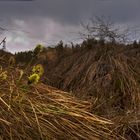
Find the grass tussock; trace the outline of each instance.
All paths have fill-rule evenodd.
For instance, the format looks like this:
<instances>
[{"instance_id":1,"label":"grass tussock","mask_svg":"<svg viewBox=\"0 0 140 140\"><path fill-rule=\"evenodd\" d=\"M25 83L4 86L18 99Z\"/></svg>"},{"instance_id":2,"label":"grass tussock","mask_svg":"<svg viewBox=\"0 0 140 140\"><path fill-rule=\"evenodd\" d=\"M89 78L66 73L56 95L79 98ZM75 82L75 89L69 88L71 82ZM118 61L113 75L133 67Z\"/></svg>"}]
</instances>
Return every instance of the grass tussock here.
<instances>
[{"instance_id":1,"label":"grass tussock","mask_svg":"<svg viewBox=\"0 0 140 140\"><path fill-rule=\"evenodd\" d=\"M90 42L86 41L81 44L74 46L73 44L71 49L62 45L59 47L45 49L47 50L42 53L43 58L42 60L40 56L36 61L40 62L44 65L45 69L45 74L43 78L43 82L47 84L58 88L62 90L69 91L73 95L89 101L91 105L89 111L94 114L110 119L114 122L112 130L114 132L129 140L139 140L140 138L140 89L140 60L139 62L140 54L140 49L139 45L130 44L126 45L124 44L110 43L106 43L102 44L97 42ZM24 58L19 54L17 58Z\"/></svg>"},{"instance_id":2,"label":"grass tussock","mask_svg":"<svg viewBox=\"0 0 140 140\"><path fill-rule=\"evenodd\" d=\"M64 58L52 71L47 73L47 78L51 81L53 85L64 90L71 91L74 95L85 98L92 98L93 108L93 112L99 112L100 114L104 114L108 115L112 114L116 115L117 112L121 112L134 111L138 111L140 98L139 95L139 84L136 77L138 77L138 73L135 72L134 67L129 63L132 62L131 57L127 56L124 51L126 47L114 46L109 46L107 45L103 47L96 47L90 50L91 51L78 52L71 56ZM133 65L136 62L133 60Z\"/></svg>"},{"instance_id":3,"label":"grass tussock","mask_svg":"<svg viewBox=\"0 0 140 140\"><path fill-rule=\"evenodd\" d=\"M46 74L47 78L46 83L49 83L51 80L50 84L64 90L72 92L76 96L81 98L86 99L91 102L91 108L90 112L110 119L114 122L114 130L123 137L127 139L138 140L140 139L140 124L139 122L140 118L139 114L140 110L140 66L139 59L140 49L132 47L133 46L117 45L106 44L103 46L96 46L89 50L85 49L86 50L80 50L72 55L68 56L64 58L54 67Z\"/></svg>"},{"instance_id":4,"label":"grass tussock","mask_svg":"<svg viewBox=\"0 0 140 140\"><path fill-rule=\"evenodd\" d=\"M90 107L89 102L81 101L76 99L66 92L61 91L57 89L47 86L43 84L32 85L30 86L26 84L28 82L24 79L19 81L19 74L13 68L9 68L8 74L8 78L5 80L0 80L0 140L6 140L10 139L17 140L23 139L34 140L67 140L65 139L74 140L97 140L95 139L117 140L124 139L116 135L113 131L109 130L113 124L112 122L106 119L97 116L92 114L87 111Z\"/></svg>"}]
</instances>

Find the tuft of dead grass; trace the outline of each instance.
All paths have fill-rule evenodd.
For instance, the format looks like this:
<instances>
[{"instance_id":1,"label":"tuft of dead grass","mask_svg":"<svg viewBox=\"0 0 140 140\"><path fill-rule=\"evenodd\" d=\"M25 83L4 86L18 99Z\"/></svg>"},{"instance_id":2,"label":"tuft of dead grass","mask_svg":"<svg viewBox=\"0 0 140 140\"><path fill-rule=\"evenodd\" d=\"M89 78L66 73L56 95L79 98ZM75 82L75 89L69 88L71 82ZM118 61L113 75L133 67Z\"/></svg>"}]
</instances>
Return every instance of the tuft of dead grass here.
<instances>
[{"instance_id":1,"label":"tuft of dead grass","mask_svg":"<svg viewBox=\"0 0 140 140\"><path fill-rule=\"evenodd\" d=\"M72 55L65 58L50 71L47 74L47 78L53 83L49 83L55 86L66 91L71 91L73 95L74 95L83 99L90 101L91 105L90 112L110 119L114 122L114 130L123 137L127 139L134 139L139 140L140 126L139 122L140 118L139 114L140 110L140 66L139 60L140 48L130 48L124 45L110 45L106 44L103 46L96 46L91 49L87 51L87 50L77 52Z\"/></svg>"},{"instance_id":2,"label":"tuft of dead grass","mask_svg":"<svg viewBox=\"0 0 140 140\"><path fill-rule=\"evenodd\" d=\"M128 111L139 111L139 107L140 99L139 95L140 91L139 84L136 77L139 77L138 73L136 73L134 67L130 64L130 60L132 63L131 57L127 56L124 52L126 48L119 46L111 46L105 45L104 47L98 46L89 51L79 52L75 53L73 56L69 56L65 58L54 68L52 68L52 73L47 72L47 78L52 81L52 85L64 90L70 91L75 95L81 98L86 99L90 98L93 105L93 112L97 112L102 115L104 114L108 115L112 114L115 115L119 113L125 113Z\"/></svg>"},{"instance_id":3,"label":"tuft of dead grass","mask_svg":"<svg viewBox=\"0 0 140 140\"><path fill-rule=\"evenodd\" d=\"M25 139L32 140L67 140L65 139L74 140L102 140L100 139L109 140L119 140L124 138L116 135L115 132L110 129L113 124L111 121L97 116L88 112L90 107L90 103L86 101L83 101L76 99L66 92L57 89L50 86L47 86L43 84L39 84L30 86L28 86L24 80L18 81L18 75L12 67L9 71L8 79L5 81L0 81L1 86L0 87L0 139L3 140L21 140Z\"/></svg>"}]
</instances>

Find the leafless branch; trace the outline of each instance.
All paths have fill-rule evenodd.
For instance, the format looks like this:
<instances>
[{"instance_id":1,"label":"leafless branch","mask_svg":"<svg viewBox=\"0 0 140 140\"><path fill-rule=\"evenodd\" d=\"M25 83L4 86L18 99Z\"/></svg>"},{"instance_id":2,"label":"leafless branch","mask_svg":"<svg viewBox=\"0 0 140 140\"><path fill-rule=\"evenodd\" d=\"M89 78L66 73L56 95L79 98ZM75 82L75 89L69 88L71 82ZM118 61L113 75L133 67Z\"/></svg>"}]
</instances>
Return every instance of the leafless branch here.
<instances>
[{"instance_id":1,"label":"leafless branch","mask_svg":"<svg viewBox=\"0 0 140 140\"><path fill-rule=\"evenodd\" d=\"M124 29L115 27L115 25L109 18L105 18L104 16L100 17L97 17L90 19L88 23L84 24L85 23L81 22L81 26L82 26L84 30L83 31L79 33L84 39L91 38L95 38L101 40L103 40L113 42L123 42L127 41L128 33L128 29Z\"/></svg>"}]
</instances>

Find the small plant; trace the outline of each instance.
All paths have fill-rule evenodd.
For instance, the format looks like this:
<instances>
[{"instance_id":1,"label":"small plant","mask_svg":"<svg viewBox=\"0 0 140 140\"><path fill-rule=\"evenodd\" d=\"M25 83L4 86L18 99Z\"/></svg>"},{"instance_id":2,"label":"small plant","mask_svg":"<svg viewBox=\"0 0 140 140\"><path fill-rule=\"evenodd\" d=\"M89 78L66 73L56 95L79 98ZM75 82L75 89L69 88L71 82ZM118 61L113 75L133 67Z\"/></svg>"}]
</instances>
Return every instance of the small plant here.
<instances>
[{"instance_id":1,"label":"small plant","mask_svg":"<svg viewBox=\"0 0 140 140\"><path fill-rule=\"evenodd\" d=\"M32 71L34 73L39 74L37 75L42 76L44 72L43 66L41 64L37 64L39 65L33 66Z\"/></svg>"},{"instance_id":2,"label":"small plant","mask_svg":"<svg viewBox=\"0 0 140 140\"><path fill-rule=\"evenodd\" d=\"M40 64L37 65L32 68L32 73L28 78L28 84L37 84L39 81L44 72L43 66Z\"/></svg>"},{"instance_id":3,"label":"small plant","mask_svg":"<svg viewBox=\"0 0 140 140\"><path fill-rule=\"evenodd\" d=\"M40 78L41 77L37 74L35 73L31 75L28 77L28 84L37 84Z\"/></svg>"}]
</instances>

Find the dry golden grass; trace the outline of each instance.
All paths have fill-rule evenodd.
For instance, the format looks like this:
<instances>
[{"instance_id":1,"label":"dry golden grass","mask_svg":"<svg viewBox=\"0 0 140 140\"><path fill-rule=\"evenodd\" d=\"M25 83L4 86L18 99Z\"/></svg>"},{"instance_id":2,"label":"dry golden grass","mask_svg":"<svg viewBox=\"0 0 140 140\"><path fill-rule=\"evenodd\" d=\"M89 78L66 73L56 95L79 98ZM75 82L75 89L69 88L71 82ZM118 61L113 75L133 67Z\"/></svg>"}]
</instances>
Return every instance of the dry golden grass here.
<instances>
[{"instance_id":1,"label":"dry golden grass","mask_svg":"<svg viewBox=\"0 0 140 140\"><path fill-rule=\"evenodd\" d=\"M16 72L14 68L8 68L8 79L4 81L5 80L0 80L0 140L26 140L24 139L32 140L90 140L117 140L123 139L115 134L110 128L113 124L112 122L106 119L97 116L92 114L87 111L90 107L89 103L85 101L81 101L76 99L66 92L61 91L52 87L47 86L43 84L39 84L30 86L26 84L26 78L20 81L18 79L19 75Z\"/></svg>"},{"instance_id":2,"label":"dry golden grass","mask_svg":"<svg viewBox=\"0 0 140 140\"><path fill-rule=\"evenodd\" d=\"M51 81L53 85L67 91L72 91L74 95L81 97L83 96L83 100L84 99L92 97L93 106L93 110L100 113L100 114L104 114L108 115L112 114L116 115L117 112L126 112L129 110L134 110L134 108L136 112L139 107L140 99L139 95L140 91L139 84L136 77L139 77L139 74L135 72L135 70L132 65L128 62L131 61L132 63L131 57L126 55L123 47L119 46L107 46L102 47L96 47L89 51L79 52L65 58L49 72L47 72L46 77ZM138 63L135 62L137 61L133 61L133 65Z\"/></svg>"},{"instance_id":3,"label":"dry golden grass","mask_svg":"<svg viewBox=\"0 0 140 140\"><path fill-rule=\"evenodd\" d=\"M103 46L96 46L89 50L79 51L70 56L64 58L54 67L47 72L46 77L47 77L46 82L51 85L55 86L66 91L72 91L72 94L85 100L89 100L92 105L91 108L91 112L112 120L114 123L114 130L123 137L127 139L134 140L140 140L140 75L140 60L139 62L140 54L140 48L136 48L128 47L124 45L109 45L107 44Z\"/></svg>"},{"instance_id":4,"label":"dry golden grass","mask_svg":"<svg viewBox=\"0 0 140 140\"><path fill-rule=\"evenodd\" d=\"M70 55L64 55L59 58L54 48L54 52L49 54L43 54L44 58L38 58L35 63L42 63L47 70L43 80L49 84L58 87L67 91L70 91L71 95L54 88L41 84L33 86L27 86L25 82L27 79L19 82L18 76L11 73L6 85L5 83L1 84L1 98L2 106L9 111L10 109L14 110L15 114L6 113L10 116L14 116L11 121L9 117L0 117L1 122L9 124L9 128L4 126L5 136L13 135L8 138L11 138L18 134L18 138L25 139L25 137L29 139L58 139L94 140L115 140L119 139L136 140L140 139L140 89L139 82L140 84L140 66L139 59L140 49L127 48L125 45L106 45L102 46L97 46L89 50L80 50ZM87 100L91 102L81 101L72 96L75 95L85 100ZM104 119L105 117L111 120L111 121ZM27 68L30 69L30 63ZM96 116L97 115L104 117L104 118ZM4 89L6 89L4 93Z\"/></svg>"}]
</instances>

